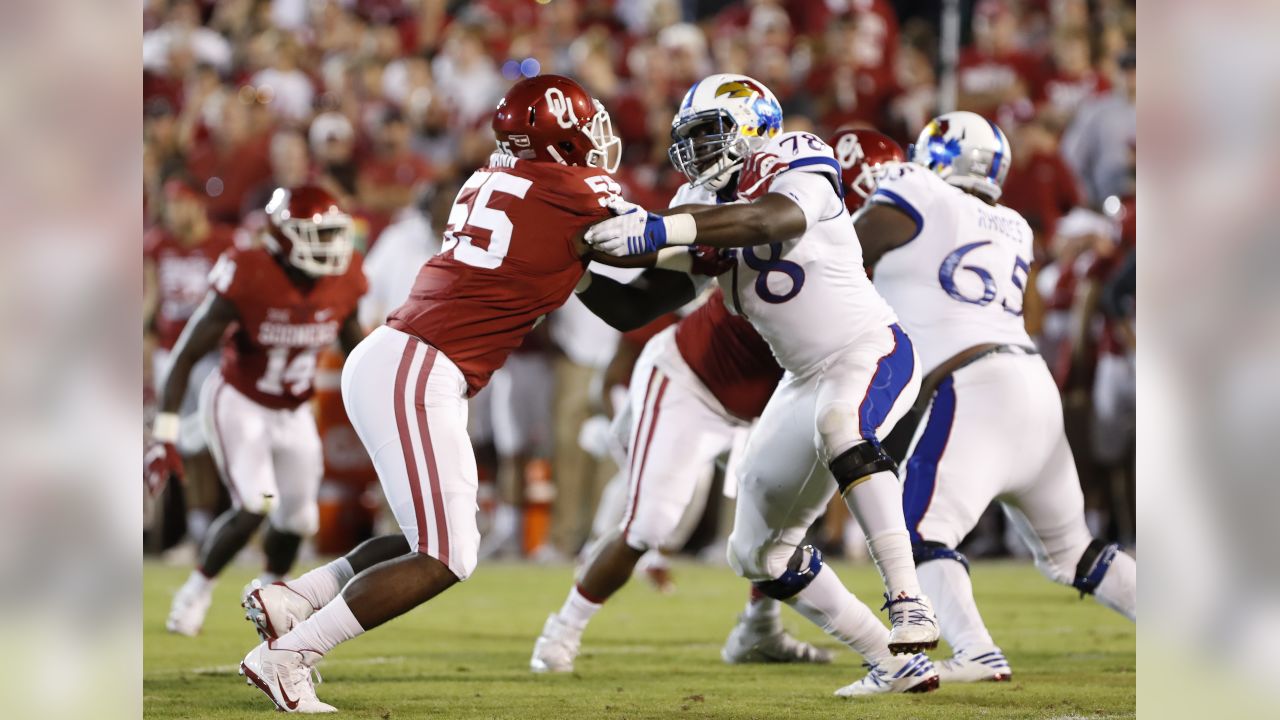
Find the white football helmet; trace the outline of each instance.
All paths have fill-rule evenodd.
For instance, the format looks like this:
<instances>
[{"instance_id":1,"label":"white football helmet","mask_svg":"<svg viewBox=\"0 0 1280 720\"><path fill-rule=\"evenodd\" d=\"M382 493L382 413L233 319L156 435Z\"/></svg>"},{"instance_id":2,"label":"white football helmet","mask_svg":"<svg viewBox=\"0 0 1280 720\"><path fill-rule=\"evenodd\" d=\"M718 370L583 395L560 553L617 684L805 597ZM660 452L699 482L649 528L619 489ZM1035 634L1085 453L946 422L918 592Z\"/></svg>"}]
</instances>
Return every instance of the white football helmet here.
<instances>
[{"instance_id":1,"label":"white football helmet","mask_svg":"<svg viewBox=\"0 0 1280 720\"><path fill-rule=\"evenodd\" d=\"M964 111L955 111L938 116L929 123L920 134L916 142L907 149L910 161L927 167L952 185L984 195L994 202L999 199L1011 160L1011 153L1006 136L994 123L975 113Z\"/></svg>"},{"instance_id":2,"label":"white football helmet","mask_svg":"<svg viewBox=\"0 0 1280 720\"><path fill-rule=\"evenodd\" d=\"M715 73L694 84L686 94L672 123L672 145L669 150L670 161L695 186L704 186L714 191L724 188L741 167L746 157L765 144L782 129L782 109L773 93L761 83L745 75Z\"/></svg>"}]
</instances>

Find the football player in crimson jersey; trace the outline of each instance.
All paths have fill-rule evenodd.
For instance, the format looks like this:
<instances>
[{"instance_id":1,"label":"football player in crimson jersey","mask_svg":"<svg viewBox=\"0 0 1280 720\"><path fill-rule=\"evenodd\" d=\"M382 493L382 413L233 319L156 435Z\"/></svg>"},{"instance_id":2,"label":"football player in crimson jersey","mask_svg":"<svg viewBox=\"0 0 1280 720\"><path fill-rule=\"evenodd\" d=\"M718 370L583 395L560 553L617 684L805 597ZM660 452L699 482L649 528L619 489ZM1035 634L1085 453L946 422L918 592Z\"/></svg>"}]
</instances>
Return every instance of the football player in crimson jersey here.
<instances>
[{"instance_id":1,"label":"football player in crimson jersey","mask_svg":"<svg viewBox=\"0 0 1280 720\"><path fill-rule=\"evenodd\" d=\"M183 180L174 179L166 182L163 223L147 231L144 242L144 315L146 319L145 342L150 351L147 356L148 390L157 393L156 380L166 374L174 346L185 325L208 292L210 271L219 256L233 244L233 229L210 222L202 202L194 189ZM192 372L193 380L180 405L181 427L176 445L183 458L186 482L183 494L186 502L188 536L198 544L211 522L219 498L217 472L200 425L198 406L198 387L218 363L217 354L212 352L199 360Z\"/></svg>"},{"instance_id":2,"label":"football player in crimson jersey","mask_svg":"<svg viewBox=\"0 0 1280 720\"><path fill-rule=\"evenodd\" d=\"M175 597L166 627L173 633L196 635L209 607L214 580L266 518L269 524L262 544L267 558L263 580L282 578L295 561L302 538L316 532L318 521L316 498L322 472L321 446L309 405L318 352L336 342L349 351L364 336L354 311L366 288L359 255L352 250L349 218L326 191L314 186L277 189L266 208L269 220L263 248L231 249L222 255L210 274L211 289L177 341L168 375L161 385L158 414L152 430L153 443L147 454L147 481L153 487L160 487L172 476L182 477L182 463L177 451L178 411L195 363L221 343L221 366L205 381L199 401L205 432L221 475L232 496L233 507L215 521L201 550L199 564Z\"/></svg>"},{"instance_id":3,"label":"football player in crimson jersey","mask_svg":"<svg viewBox=\"0 0 1280 720\"><path fill-rule=\"evenodd\" d=\"M333 647L421 605L471 574L476 564L478 544L476 463L467 433L467 398L479 391L536 324L565 301L581 279L592 253L582 237L587 226L610 215L605 206L620 190L608 174L616 169L621 150L606 110L575 81L548 74L517 82L500 102L492 119L499 149L464 184L449 215L441 252L423 266L407 301L353 351L343 370L343 399L353 425L372 458L389 505L405 535L372 540L348 555L286 584L266 586L250 594L248 604L269 641L253 649L241 663L242 672L282 710L308 712L333 711L317 699L307 671Z\"/></svg>"},{"instance_id":4,"label":"football player in crimson jersey","mask_svg":"<svg viewBox=\"0 0 1280 720\"><path fill-rule=\"evenodd\" d=\"M843 200L842 169L828 144L808 132L780 132L781 112L768 90L751 78L721 75L707 78L691 87L673 123L672 159L695 187L722 188L736 182L737 201L710 207L673 208L663 215L614 202L615 217L592 226L585 236L597 249L621 257L684 251L693 243L736 251L732 270L717 277L731 311L750 320L786 372L752 432L738 477L740 490L729 547L730 565L765 595L786 602L867 659L873 670L867 677L836 692L841 695L931 690L939 679L923 650L937 646L939 631L929 600L921 591L914 564L894 464L879 442L909 409L919 389L918 357L888 304L875 291L862 266L861 250ZM802 543L806 532L837 489L865 532L870 554L882 577L891 629L887 634L874 612L846 590L815 548Z\"/></svg>"}]
</instances>

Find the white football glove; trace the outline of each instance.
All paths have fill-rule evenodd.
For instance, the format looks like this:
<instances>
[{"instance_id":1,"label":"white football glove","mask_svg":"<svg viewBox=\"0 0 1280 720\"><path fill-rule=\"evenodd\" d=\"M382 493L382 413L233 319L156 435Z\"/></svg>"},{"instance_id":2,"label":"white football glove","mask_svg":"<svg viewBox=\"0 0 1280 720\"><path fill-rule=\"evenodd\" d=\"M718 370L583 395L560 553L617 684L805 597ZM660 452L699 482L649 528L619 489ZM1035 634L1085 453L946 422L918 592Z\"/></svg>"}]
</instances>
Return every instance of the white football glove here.
<instances>
[{"instance_id":1,"label":"white football glove","mask_svg":"<svg viewBox=\"0 0 1280 720\"><path fill-rule=\"evenodd\" d=\"M599 251L617 257L652 253L669 244L687 245L693 242L696 231L696 226L691 215L685 214L668 217L655 215L618 196L614 196L605 205L616 216L597 223L589 228L584 236L585 241Z\"/></svg>"}]
</instances>

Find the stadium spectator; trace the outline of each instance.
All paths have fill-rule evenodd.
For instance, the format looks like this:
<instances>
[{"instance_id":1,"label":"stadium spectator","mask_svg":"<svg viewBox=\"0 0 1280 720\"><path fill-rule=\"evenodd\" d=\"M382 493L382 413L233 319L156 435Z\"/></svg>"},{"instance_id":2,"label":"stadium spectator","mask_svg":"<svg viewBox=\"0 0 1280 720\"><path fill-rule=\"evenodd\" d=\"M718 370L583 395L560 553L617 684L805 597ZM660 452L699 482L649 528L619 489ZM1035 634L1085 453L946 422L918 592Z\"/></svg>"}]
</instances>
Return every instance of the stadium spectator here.
<instances>
[{"instance_id":1,"label":"stadium spectator","mask_svg":"<svg viewBox=\"0 0 1280 720\"><path fill-rule=\"evenodd\" d=\"M1064 135L1062 145L1063 155L1083 181L1089 201L1097 207L1109 196L1127 194L1132 183L1137 127L1136 98L1136 56L1130 50L1118 60L1119 69L1114 88L1111 92L1093 99L1082 106Z\"/></svg>"}]
</instances>

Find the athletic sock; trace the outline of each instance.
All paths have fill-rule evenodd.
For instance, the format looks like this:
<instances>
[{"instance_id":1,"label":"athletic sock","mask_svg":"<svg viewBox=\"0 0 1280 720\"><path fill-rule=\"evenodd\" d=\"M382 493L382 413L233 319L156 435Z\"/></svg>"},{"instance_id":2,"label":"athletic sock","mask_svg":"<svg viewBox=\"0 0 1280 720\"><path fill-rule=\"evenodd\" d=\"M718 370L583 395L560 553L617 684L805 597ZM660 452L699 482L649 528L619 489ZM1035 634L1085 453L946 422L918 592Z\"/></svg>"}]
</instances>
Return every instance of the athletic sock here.
<instances>
[{"instance_id":1,"label":"athletic sock","mask_svg":"<svg viewBox=\"0 0 1280 720\"><path fill-rule=\"evenodd\" d=\"M188 510L186 518L187 524L187 532L193 543L198 547L202 544L206 534L212 522L213 518L212 513L207 510L199 509Z\"/></svg>"},{"instance_id":2,"label":"athletic sock","mask_svg":"<svg viewBox=\"0 0 1280 720\"><path fill-rule=\"evenodd\" d=\"M566 625L581 632L587 625L596 612L602 607L602 603L589 600L580 590L576 584L571 590L559 612L559 617Z\"/></svg>"},{"instance_id":3,"label":"athletic sock","mask_svg":"<svg viewBox=\"0 0 1280 720\"><path fill-rule=\"evenodd\" d=\"M765 595L752 586L749 598L746 604L743 617L746 622L762 627L776 625L779 630L781 629L781 619L780 602Z\"/></svg>"},{"instance_id":4,"label":"athletic sock","mask_svg":"<svg viewBox=\"0 0 1280 720\"><path fill-rule=\"evenodd\" d=\"M917 572L921 586L930 599L943 636L956 655L968 650L986 649L996 646L985 626L974 600L971 580L968 573L960 563L949 559L938 559L923 563L918 567Z\"/></svg>"},{"instance_id":5,"label":"athletic sock","mask_svg":"<svg viewBox=\"0 0 1280 720\"><path fill-rule=\"evenodd\" d=\"M845 496L845 501L866 535L869 552L884 582L888 593L892 598L904 592L909 596L918 596L920 592L910 541L903 515L901 489L895 476L886 470L876 473L852 488Z\"/></svg>"},{"instance_id":6,"label":"athletic sock","mask_svg":"<svg viewBox=\"0 0 1280 720\"><path fill-rule=\"evenodd\" d=\"M327 604L288 633L278 639L272 646L276 649L286 649L298 651L309 650L325 654L339 644L362 634L364 630L349 608L345 599L339 594Z\"/></svg>"},{"instance_id":7,"label":"athletic sock","mask_svg":"<svg viewBox=\"0 0 1280 720\"><path fill-rule=\"evenodd\" d=\"M841 641L870 662L879 662L889 657L888 643L889 632L874 611L859 600L843 585L831 566L823 566L807 587L786 602L829 635Z\"/></svg>"},{"instance_id":8,"label":"athletic sock","mask_svg":"<svg viewBox=\"0 0 1280 720\"><path fill-rule=\"evenodd\" d=\"M182 591L186 591L197 592L205 594L211 593L216 583L216 579L209 577L203 573L201 569L195 568L190 574L184 583Z\"/></svg>"},{"instance_id":9,"label":"athletic sock","mask_svg":"<svg viewBox=\"0 0 1280 720\"><path fill-rule=\"evenodd\" d=\"M1132 621L1136 621L1136 559L1122 551L1117 551L1110 565L1094 592L1095 597L1099 603L1121 614Z\"/></svg>"},{"instance_id":10,"label":"athletic sock","mask_svg":"<svg viewBox=\"0 0 1280 720\"><path fill-rule=\"evenodd\" d=\"M354 572L348 560L344 557L340 557L330 562L286 583L288 587L303 597L315 608L322 608L339 595L342 588L354 576Z\"/></svg>"}]
</instances>

